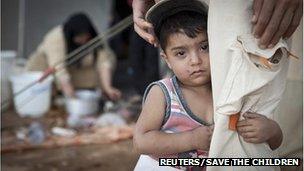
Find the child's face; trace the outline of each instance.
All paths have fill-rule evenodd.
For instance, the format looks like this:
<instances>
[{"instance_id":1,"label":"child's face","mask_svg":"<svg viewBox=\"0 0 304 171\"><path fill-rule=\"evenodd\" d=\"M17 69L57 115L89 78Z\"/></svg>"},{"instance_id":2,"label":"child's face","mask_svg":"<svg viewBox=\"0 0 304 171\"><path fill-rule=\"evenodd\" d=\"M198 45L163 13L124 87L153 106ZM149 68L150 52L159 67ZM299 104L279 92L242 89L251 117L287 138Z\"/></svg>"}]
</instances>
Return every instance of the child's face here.
<instances>
[{"instance_id":1,"label":"child's face","mask_svg":"<svg viewBox=\"0 0 304 171\"><path fill-rule=\"evenodd\" d=\"M73 38L74 43L78 44L79 45L83 45L87 43L91 38L91 34L89 33L82 33L80 34L79 34Z\"/></svg>"},{"instance_id":2,"label":"child's face","mask_svg":"<svg viewBox=\"0 0 304 171\"><path fill-rule=\"evenodd\" d=\"M169 67L183 84L191 86L200 86L205 84L210 83L211 79L210 74L210 70L209 53L207 33L203 32L198 34L195 38L189 38L186 34L182 33L177 33L171 34L168 38L167 45L165 49L164 53L161 54L164 58Z\"/></svg>"}]
</instances>

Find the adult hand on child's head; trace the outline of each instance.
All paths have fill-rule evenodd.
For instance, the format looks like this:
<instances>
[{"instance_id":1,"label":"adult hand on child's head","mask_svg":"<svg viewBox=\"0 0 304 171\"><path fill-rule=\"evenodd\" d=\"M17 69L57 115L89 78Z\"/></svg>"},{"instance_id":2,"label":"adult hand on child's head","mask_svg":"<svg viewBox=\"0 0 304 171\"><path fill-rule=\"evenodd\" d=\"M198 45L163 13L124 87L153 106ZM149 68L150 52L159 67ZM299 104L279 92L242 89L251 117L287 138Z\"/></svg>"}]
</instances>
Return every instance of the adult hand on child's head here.
<instances>
[{"instance_id":1,"label":"adult hand on child's head","mask_svg":"<svg viewBox=\"0 0 304 171\"><path fill-rule=\"evenodd\" d=\"M278 42L281 37L288 38L293 34L300 23L302 17L303 9L303 0L254 0L253 7L253 15L252 19L253 27L253 33L256 38L260 38L259 43L261 48L271 48Z\"/></svg>"},{"instance_id":2,"label":"adult hand on child's head","mask_svg":"<svg viewBox=\"0 0 304 171\"><path fill-rule=\"evenodd\" d=\"M193 138L193 142L192 140L193 145L193 149L197 149L204 150L208 151L210 146L211 139L213 131L213 126L201 126L197 128L193 130L192 129Z\"/></svg>"},{"instance_id":3,"label":"adult hand on child's head","mask_svg":"<svg viewBox=\"0 0 304 171\"><path fill-rule=\"evenodd\" d=\"M245 120L242 120L237 123L237 131L239 135L243 137L244 141L245 141L249 143L261 143L266 142L277 134L276 131L278 130L277 128L278 126L275 121L269 119L263 115L262 115L255 113L246 113L242 116L244 116Z\"/></svg>"},{"instance_id":4,"label":"adult hand on child's head","mask_svg":"<svg viewBox=\"0 0 304 171\"><path fill-rule=\"evenodd\" d=\"M141 37L151 44L152 44L155 46L157 46L157 41L155 37L153 31L153 25L145 20L145 15L148 10L152 5L153 7L154 1L152 0L133 0L132 6L133 8L133 13L134 29Z\"/></svg>"}]
</instances>

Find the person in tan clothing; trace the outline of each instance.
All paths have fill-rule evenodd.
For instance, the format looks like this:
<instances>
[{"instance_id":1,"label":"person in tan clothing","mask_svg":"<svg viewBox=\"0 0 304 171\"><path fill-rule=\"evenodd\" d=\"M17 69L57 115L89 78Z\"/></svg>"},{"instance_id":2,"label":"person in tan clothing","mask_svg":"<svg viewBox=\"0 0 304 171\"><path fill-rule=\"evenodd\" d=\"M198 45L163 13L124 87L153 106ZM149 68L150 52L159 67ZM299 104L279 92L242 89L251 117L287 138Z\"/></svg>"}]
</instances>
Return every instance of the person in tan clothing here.
<instances>
[{"instance_id":1,"label":"person in tan clothing","mask_svg":"<svg viewBox=\"0 0 304 171\"><path fill-rule=\"evenodd\" d=\"M112 86L112 73L116 63L116 59L113 53L106 44L105 44L95 49L84 57L76 61L71 65L64 67L55 74L56 88L68 97L73 97L75 89L93 89L100 86L104 94L112 100L118 100L121 96L121 92ZM88 17L82 13L77 13L68 18L68 20L62 25L57 26L48 32L39 46L30 57L26 67L27 70L32 71L42 71L49 67L55 66L58 62L62 61L69 62L70 59L65 59L67 55L97 36L97 33Z\"/></svg>"}]
</instances>

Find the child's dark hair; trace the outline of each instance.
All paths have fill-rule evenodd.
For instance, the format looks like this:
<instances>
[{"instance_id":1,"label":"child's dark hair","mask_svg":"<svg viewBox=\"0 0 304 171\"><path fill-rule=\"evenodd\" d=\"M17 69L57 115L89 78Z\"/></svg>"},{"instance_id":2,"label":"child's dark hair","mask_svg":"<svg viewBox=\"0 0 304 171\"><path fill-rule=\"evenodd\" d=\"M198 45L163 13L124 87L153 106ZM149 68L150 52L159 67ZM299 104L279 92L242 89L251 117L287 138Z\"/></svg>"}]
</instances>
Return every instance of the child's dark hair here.
<instances>
[{"instance_id":1,"label":"child's dark hair","mask_svg":"<svg viewBox=\"0 0 304 171\"><path fill-rule=\"evenodd\" d=\"M174 33L183 33L187 35L187 36L191 38L195 38L198 34L207 31L207 15L205 15L201 13L190 11L182 11L168 17L162 21L159 28L154 30L157 38L158 38L160 45L163 50L166 48L168 39L169 36Z\"/></svg>"}]
</instances>

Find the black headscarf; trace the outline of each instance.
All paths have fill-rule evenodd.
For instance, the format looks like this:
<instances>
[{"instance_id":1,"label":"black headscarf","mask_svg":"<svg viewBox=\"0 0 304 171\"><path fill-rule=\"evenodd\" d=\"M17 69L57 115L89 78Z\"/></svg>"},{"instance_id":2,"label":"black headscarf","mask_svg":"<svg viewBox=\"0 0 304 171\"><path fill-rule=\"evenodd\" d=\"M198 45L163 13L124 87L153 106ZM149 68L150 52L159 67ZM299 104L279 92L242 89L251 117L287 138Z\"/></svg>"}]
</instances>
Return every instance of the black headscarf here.
<instances>
[{"instance_id":1,"label":"black headscarf","mask_svg":"<svg viewBox=\"0 0 304 171\"><path fill-rule=\"evenodd\" d=\"M96 30L90 20L85 13L77 13L72 15L68 18L68 19L63 25L63 30L66 43L67 51L66 53L68 54L75 50L76 49L81 46L75 43L74 44L73 38L78 35L84 33L88 33L90 34L92 39L97 36L97 34ZM96 59L97 52L95 48L94 53L94 62ZM82 60L79 60L75 62L76 64L80 65L81 61Z\"/></svg>"}]
</instances>

